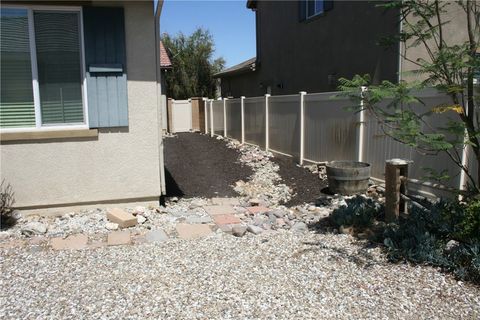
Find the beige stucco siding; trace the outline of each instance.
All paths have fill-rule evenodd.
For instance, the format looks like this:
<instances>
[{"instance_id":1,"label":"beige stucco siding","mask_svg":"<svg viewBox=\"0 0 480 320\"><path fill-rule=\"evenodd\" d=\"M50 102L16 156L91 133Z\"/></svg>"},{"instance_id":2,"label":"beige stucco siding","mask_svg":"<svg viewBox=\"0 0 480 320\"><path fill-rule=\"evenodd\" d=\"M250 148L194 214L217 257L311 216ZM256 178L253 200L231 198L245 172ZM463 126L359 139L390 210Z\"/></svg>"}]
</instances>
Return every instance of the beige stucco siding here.
<instances>
[{"instance_id":1,"label":"beige stucco siding","mask_svg":"<svg viewBox=\"0 0 480 320\"><path fill-rule=\"evenodd\" d=\"M446 6L447 12L441 14L442 23L449 22L443 26L443 36L448 46L456 44L462 44L468 40L467 25L466 13L458 4L452 2ZM419 74L411 71L419 70L419 68L413 61L420 59L431 62L431 60L425 47L423 44L413 47L411 46L414 40L410 40L405 44L401 43L401 53L402 55L400 65L401 72L400 79L408 81L423 80L426 78L424 74ZM433 41L434 40L426 41L434 51L438 51L436 47ZM415 18L410 16L409 21L414 22ZM431 22L436 25L436 20Z\"/></svg>"},{"instance_id":2,"label":"beige stucco siding","mask_svg":"<svg viewBox=\"0 0 480 320\"><path fill-rule=\"evenodd\" d=\"M159 197L161 193L159 161L160 129L157 108L157 88L156 77L154 20L152 2L125 3L125 20L127 59L128 99L129 126L124 128L100 129L97 137L70 139L14 142L4 142L1 146L1 177L11 184L15 193L16 206L42 206L116 200Z\"/></svg>"}]
</instances>

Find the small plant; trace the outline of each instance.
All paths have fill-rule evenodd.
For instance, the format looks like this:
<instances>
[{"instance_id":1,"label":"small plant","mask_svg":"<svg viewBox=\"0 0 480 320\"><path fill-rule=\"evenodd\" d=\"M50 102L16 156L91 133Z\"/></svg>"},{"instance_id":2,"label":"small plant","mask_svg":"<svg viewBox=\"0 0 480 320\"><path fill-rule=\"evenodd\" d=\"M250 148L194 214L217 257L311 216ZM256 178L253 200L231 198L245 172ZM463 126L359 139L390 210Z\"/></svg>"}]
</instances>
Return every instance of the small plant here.
<instances>
[{"instance_id":1,"label":"small plant","mask_svg":"<svg viewBox=\"0 0 480 320\"><path fill-rule=\"evenodd\" d=\"M354 197L346 200L347 205L334 210L330 216L334 224L338 227L342 226L347 227L367 228L373 225L375 219L378 219L380 214L383 213L383 206L369 198L358 195Z\"/></svg>"},{"instance_id":2,"label":"small plant","mask_svg":"<svg viewBox=\"0 0 480 320\"><path fill-rule=\"evenodd\" d=\"M10 226L14 224L16 219L12 216L13 210L14 198L14 194L11 185L2 180L0 187L0 226L2 229Z\"/></svg>"}]
</instances>

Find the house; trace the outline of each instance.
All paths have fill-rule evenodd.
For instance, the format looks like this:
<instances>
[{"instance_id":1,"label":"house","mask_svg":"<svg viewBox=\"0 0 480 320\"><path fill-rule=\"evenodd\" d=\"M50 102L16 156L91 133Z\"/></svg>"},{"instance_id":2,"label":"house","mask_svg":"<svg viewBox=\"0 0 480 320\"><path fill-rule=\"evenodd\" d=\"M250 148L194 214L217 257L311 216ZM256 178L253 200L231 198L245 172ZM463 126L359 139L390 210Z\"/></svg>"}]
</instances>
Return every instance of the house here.
<instances>
[{"instance_id":1,"label":"house","mask_svg":"<svg viewBox=\"0 0 480 320\"><path fill-rule=\"evenodd\" d=\"M379 2L363 1L260 1L248 0L247 7L255 12L256 26L256 57L215 75L221 79L222 97L258 96L268 93L274 95L295 94L300 91L315 92L332 91L336 88L338 78L368 73L375 75L375 79L386 79L394 81L397 77L398 49L387 50L376 45L376 41L383 36L395 34L399 29L396 15L392 12L386 12L376 6Z\"/></svg>"},{"instance_id":2,"label":"house","mask_svg":"<svg viewBox=\"0 0 480 320\"><path fill-rule=\"evenodd\" d=\"M162 119L162 129L164 132L168 131L167 108L167 98L166 94L167 90L166 76L165 78L166 73L170 71L173 67L169 54L166 49L162 41L160 41L160 58L161 80L161 89L162 87L161 103L162 113L164 116Z\"/></svg>"},{"instance_id":3,"label":"house","mask_svg":"<svg viewBox=\"0 0 480 320\"><path fill-rule=\"evenodd\" d=\"M151 201L158 202L165 189L164 183L161 98L161 87L159 21L163 1L139 1L68 1L3 1L0 13L1 43L0 149L1 179L13 187L16 208L33 208L108 203Z\"/></svg>"}]
</instances>

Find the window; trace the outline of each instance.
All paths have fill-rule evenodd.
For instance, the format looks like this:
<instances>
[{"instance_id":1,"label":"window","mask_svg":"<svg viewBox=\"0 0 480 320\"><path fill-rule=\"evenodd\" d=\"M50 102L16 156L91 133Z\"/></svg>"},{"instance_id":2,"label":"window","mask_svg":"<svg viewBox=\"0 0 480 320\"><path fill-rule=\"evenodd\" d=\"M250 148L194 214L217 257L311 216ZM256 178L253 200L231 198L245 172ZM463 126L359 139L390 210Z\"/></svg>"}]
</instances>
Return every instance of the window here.
<instances>
[{"instance_id":1,"label":"window","mask_svg":"<svg viewBox=\"0 0 480 320\"><path fill-rule=\"evenodd\" d=\"M299 0L299 20L304 21L316 16L318 16L324 13L333 9L333 0Z\"/></svg>"},{"instance_id":2,"label":"window","mask_svg":"<svg viewBox=\"0 0 480 320\"><path fill-rule=\"evenodd\" d=\"M60 10L45 7L40 9L22 8L1 8L0 13L0 48L1 58L0 79L1 83L0 106L0 129L25 128L39 129L63 126L83 126L87 124L83 99L83 78L80 9L72 9Z\"/></svg>"},{"instance_id":3,"label":"window","mask_svg":"<svg viewBox=\"0 0 480 320\"><path fill-rule=\"evenodd\" d=\"M323 0L307 0L307 11L306 15L308 19L309 18L317 15L323 13Z\"/></svg>"}]
</instances>

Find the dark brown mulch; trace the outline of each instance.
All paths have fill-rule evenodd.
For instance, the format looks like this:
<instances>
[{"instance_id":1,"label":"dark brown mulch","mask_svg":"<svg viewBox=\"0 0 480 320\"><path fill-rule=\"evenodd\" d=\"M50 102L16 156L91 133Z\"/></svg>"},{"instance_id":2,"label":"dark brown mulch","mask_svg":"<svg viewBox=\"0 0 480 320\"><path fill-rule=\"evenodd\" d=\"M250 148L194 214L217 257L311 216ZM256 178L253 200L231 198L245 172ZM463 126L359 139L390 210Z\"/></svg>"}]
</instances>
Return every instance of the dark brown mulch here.
<instances>
[{"instance_id":1,"label":"dark brown mulch","mask_svg":"<svg viewBox=\"0 0 480 320\"><path fill-rule=\"evenodd\" d=\"M293 206L305 203L313 202L320 197L325 195L321 190L327 187L327 183L319 179L318 175L313 174L307 169L297 166L297 164L293 158L288 157L275 154L275 156L272 160L279 165L279 173L284 183L290 187L293 191L294 195L290 201L285 204L287 206Z\"/></svg>"},{"instance_id":2,"label":"dark brown mulch","mask_svg":"<svg viewBox=\"0 0 480 320\"><path fill-rule=\"evenodd\" d=\"M175 137L164 138L165 148L165 166L167 197L234 197L239 195L232 188L236 181L241 180L246 180L252 173L252 169L238 162L239 154L236 150L225 147L225 141L221 140L197 133L180 133Z\"/></svg>"}]
</instances>

